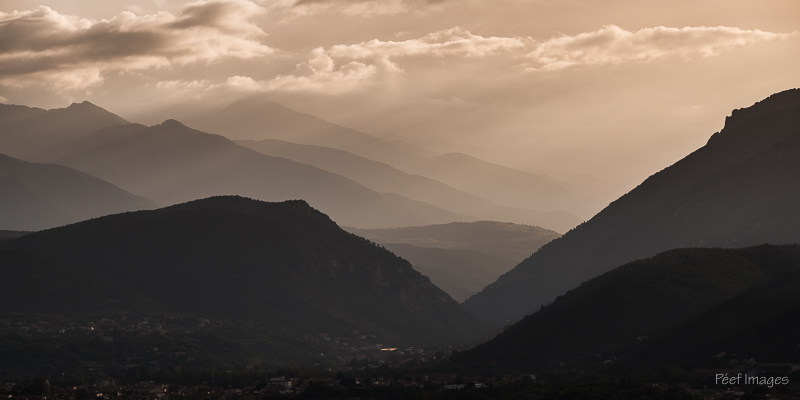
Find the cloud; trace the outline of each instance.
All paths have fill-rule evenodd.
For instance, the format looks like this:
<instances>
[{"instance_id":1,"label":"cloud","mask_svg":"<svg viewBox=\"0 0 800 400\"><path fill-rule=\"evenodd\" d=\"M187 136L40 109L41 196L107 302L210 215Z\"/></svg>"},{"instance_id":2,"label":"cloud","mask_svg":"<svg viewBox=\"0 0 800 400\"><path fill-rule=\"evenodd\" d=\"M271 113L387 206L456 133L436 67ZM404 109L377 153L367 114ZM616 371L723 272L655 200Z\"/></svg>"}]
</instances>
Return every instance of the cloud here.
<instances>
[{"instance_id":1,"label":"cloud","mask_svg":"<svg viewBox=\"0 0 800 400\"><path fill-rule=\"evenodd\" d=\"M525 46L525 40L518 38L483 37L458 27L429 34L421 38L402 41L381 41L377 39L353 45L336 45L326 50L321 47L313 50L308 60L297 64L291 73L279 75L271 79L258 81L248 77L236 76L228 78L226 83L228 87L249 91L332 94L339 94L357 91L377 84L392 85L396 78L403 77L405 73L393 59L407 57L456 57L479 58L495 53L521 48Z\"/></svg>"},{"instance_id":2,"label":"cloud","mask_svg":"<svg viewBox=\"0 0 800 400\"><path fill-rule=\"evenodd\" d=\"M212 86L211 82L207 80L195 80L191 81L177 80L172 80L168 81L160 81L156 83L156 89L165 89L171 91L186 91L205 90Z\"/></svg>"},{"instance_id":3,"label":"cloud","mask_svg":"<svg viewBox=\"0 0 800 400\"><path fill-rule=\"evenodd\" d=\"M112 71L130 71L178 66L201 62L211 63L230 58L246 59L270 54L273 50L257 41L267 34L247 19L262 13L264 9L247 0L201 0L186 5L177 16L168 12L139 16L127 10L112 19L93 21L62 14L44 5L34 10L0 14L0 84L17 87L41 85L64 89L81 89L103 82L103 74Z\"/></svg>"},{"instance_id":4,"label":"cloud","mask_svg":"<svg viewBox=\"0 0 800 400\"><path fill-rule=\"evenodd\" d=\"M237 88L247 91L285 92L295 93L300 92L309 92L333 95L356 91L372 81L378 73L378 66L354 61L349 62L337 67L333 59L321 48L312 50L312 58L296 65L295 70L290 74L277 76L272 79L264 81L256 81L249 77L236 76L228 78L225 84L229 87ZM393 66L388 66L387 68L391 70Z\"/></svg>"},{"instance_id":5,"label":"cloud","mask_svg":"<svg viewBox=\"0 0 800 400\"><path fill-rule=\"evenodd\" d=\"M613 25L608 25L597 31L570 36L565 35L537 43L528 56L536 62L541 69L556 70L577 65L609 65L631 62L647 62L666 57L705 57L716 56L726 51L757 42L788 38L798 33L781 34L755 30L745 30L735 27L688 27L680 28L662 27L646 28L632 32Z\"/></svg>"},{"instance_id":6,"label":"cloud","mask_svg":"<svg viewBox=\"0 0 800 400\"><path fill-rule=\"evenodd\" d=\"M409 12L411 9L407 1L401 0L334 0L330 1L316 0L301 0L291 4L287 9L296 14L304 15L330 13L339 13L348 16L370 17L384 15L394 15Z\"/></svg>"},{"instance_id":7,"label":"cloud","mask_svg":"<svg viewBox=\"0 0 800 400\"><path fill-rule=\"evenodd\" d=\"M423 13L442 10L440 4L449 0L272 0L267 8L280 10L296 16L324 14L339 14L354 17L369 17L401 14L410 12Z\"/></svg>"},{"instance_id":8,"label":"cloud","mask_svg":"<svg viewBox=\"0 0 800 400\"><path fill-rule=\"evenodd\" d=\"M463 80L480 73L483 79L502 86L524 76L524 69L558 70L577 65L611 65L629 62L646 62L668 57L714 56L737 47L757 42L789 37L796 34L779 34L755 30L751 31L728 27L646 28L632 33L610 24L597 31L539 41L530 38L481 36L459 27L434 32L418 38L399 41L384 41L376 39L354 44L345 44L312 50L307 60L297 64L292 72L260 80L238 75L229 77L225 82L213 84L205 81L159 83L159 88L192 89L223 89L250 92L304 93L328 96L377 89L377 85L408 91L418 91L426 97L441 89L442 95L463 86ZM405 68L416 73L411 79ZM531 68L531 58L536 67Z\"/></svg>"},{"instance_id":9,"label":"cloud","mask_svg":"<svg viewBox=\"0 0 800 400\"><path fill-rule=\"evenodd\" d=\"M412 39L404 41L381 41L377 39L353 45L335 45L327 52L334 57L360 59L390 57L388 58L423 55L430 55L439 57L452 56L482 57L492 53L524 48L527 44L525 39L514 37L486 37L475 35L460 27L435 32L418 39Z\"/></svg>"}]
</instances>

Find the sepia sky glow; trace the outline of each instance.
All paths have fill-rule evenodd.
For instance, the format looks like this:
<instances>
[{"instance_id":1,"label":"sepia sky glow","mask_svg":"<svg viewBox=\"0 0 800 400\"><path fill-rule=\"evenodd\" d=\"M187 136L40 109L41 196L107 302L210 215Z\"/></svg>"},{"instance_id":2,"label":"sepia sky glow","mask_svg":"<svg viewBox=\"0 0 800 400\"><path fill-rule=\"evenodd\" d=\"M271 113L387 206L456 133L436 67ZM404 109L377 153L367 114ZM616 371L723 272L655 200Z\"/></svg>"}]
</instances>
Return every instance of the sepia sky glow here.
<instances>
[{"instance_id":1,"label":"sepia sky glow","mask_svg":"<svg viewBox=\"0 0 800 400\"><path fill-rule=\"evenodd\" d=\"M243 96L263 94L297 110L386 138L399 138L439 151L461 151L495 162L522 169L565 176L584 174L619 183L628 188L702 145L718 129L733 108L746 107L772 93L800 85L800 3L795 0L678 0L667 2L651 0L299 0L129 0L50 1L6 0L0 6L0 101L51 108L87 99L132 121L151 124L217 109Z\"/></svg>"}]
</instances>

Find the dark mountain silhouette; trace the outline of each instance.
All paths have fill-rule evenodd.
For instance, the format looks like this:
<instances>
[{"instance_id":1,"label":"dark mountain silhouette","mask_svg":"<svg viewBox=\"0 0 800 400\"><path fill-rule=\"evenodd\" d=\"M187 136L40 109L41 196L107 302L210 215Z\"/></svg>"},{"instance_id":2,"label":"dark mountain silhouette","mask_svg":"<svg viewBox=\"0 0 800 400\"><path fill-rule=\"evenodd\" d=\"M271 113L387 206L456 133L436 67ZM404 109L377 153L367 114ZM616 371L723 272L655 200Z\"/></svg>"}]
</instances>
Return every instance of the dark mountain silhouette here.
<instances>
[{"instance_id":1,"label":"dark mountain silhouette","mask_svg":"<svg viewBox=\"0 0 800 400\"><path fill-rule=\"evenodd\" d=\"M700 246L707 247L721 246L740 247L765 243L800 243L800 180L795 179L800 173L800 90L795 89L776 94L746 109L736 110L727 119L723 130L713 135L706 145L669 167L653 175L633 190L612 203L592 219L550 243L463 304L472 314L496 323L514 322L584 281L633 260L650 256L671 248Z\"/></svg>"},{"instance_id":2,"label":"dark mountain silhouette","mask_svg":"<svg viewBox=\"0 0 800 400\"><path fill-rule=\"evenodd\" d=\"M448 224L388 229L367 229L345 228L349 231L381 244L398 255L411 262L414 268L431 278L432 282L447 292L456 300L463 301L499 277L546 243L561 236L556 232L533 226L521 225L491 221L480 221L469 223L456 222Z\"/></svg>"},{"instance_id":3,"label":"dark mountain silhouette","mask_svg":"<svg viewBox=\"0 0 800 400\"><path fill-rule=\"evenodd\" d=\"M147 209L156 207L153 203L124 191L110 183L70 168L57 165L25 162L0 153L0 229L11 230L39 230L68 224L105 215L128 211Z\"/></svg>"},{"instance_id":4,"label":"dark mountain silhouette","mask_svg":"<svg viewBox=\"0 0 800 400\"><path fill-rule=\"evenodd\" d=\"M303 145L275 139L267 139L258 141L236 141L236 143L267 155L286 158L313 166L344 176L380 193L397 193L409 199L420 201L460 214L463 220L488 219L502 221L521 221L565 232L579 223L578 217L566 212L553 211L547 212L515 207L502 206L461 190L455 189L440 182L423 176L406 173L387 164L375 161L341 150L321 146Z\"/></svg>"},{"instance_id":5,"label":"dark mountain silhouette","mask_svg":"<svg viewBox=\"0 0 800 400\"><path fill-rule=\"evenodd\" d=\"M405 165L424 156L428 152L421 152L413 146L405 144L400 145L368 134L334 124L314 116L289 109L274 101L261 98L255 97L236 101L218 112L188 120L188 125L207 132L219 134L236 140L249 140L278 139L302 144L323 146L346 151L376 161L384 162L397 166Z\"/></svg>"},{"instance_id":6,"label":"dark mountain silhouette","mask_svg":"<svg viewBox=\"0 0 800 400\"><path fill-rule=\"evenodd\" d=\"M533 174L491 163L463 153L449 153L427 158L411 164L407 171L437 180L453 187L506 206L548 211L568 211L583 218L588 218L594 215L603 205L589 198L564 188L560 182L546 176Z\"/></svg>"},{"instance_id":7,"label":"dark mountain silhouette","mask_svg":"<svg viewBox=\"0 0 800 400\"><path fill-rule=\"evenodd\" d=\"M795 362L800 356L800 349L795 340L800 334L800 271L793 269L762 285L753 288L732 299L726 301L651 342L633 355L628 363L630 367L651 366L658 361L682 366L687 370L710 365L707 361L723 352L728 356L718 361L719 365L730 364L736 360L756 359L761 361L782 362Z\"/></svg>"},{"instance_id":8,"label":"dark mountain silhouette","mask_svg":"<svg viewBox=\"0 0 800 400\"><path fill-rule=\"evenodd\" d=\"M31 233L30 231L20 231L4 230L0 230L0 241L14 238L18 237L23 236L26 234Z\"/></svg>"},{"instance_id":9,"label":"dark mountain silhouette","mask_svg":"<svg viewBox=\"0 0 800 400\"><path fill-rule=\"evenodd\" d=\"M377 336L384 343L421 346L465 343L476 339L490 327L462 310L457 303L402 259L360 237L341 230L333 221L301 200L271 203L231 196L204 199L155 210L118 214L0 241L0 275L0 313L72 313L135 310L140 313L159 312L252 323L249 334L259 339L248 345L263 358L273 357L268 353L282 347L282 362L292 362L292 352L305 356L310 350L302 348L303 340L323 332L351 335L354 330ZM286 335L297 337L301 347L286 349L291 343L279 342Z\"/></svg>"},{"instance_id":10,"label":"dark mountain silhouette","mask_svg":"<svg viewBox=\"0 0 800 400\"><path fill-rule=\"evenodd\" d=\"M62 109L49 111L21 108L25 112L36 115L39 122L23 129L1 132L0 137L24 137L26 156L35 161L65 165L108 181L130 192L164 205L222 194L239 194L264 200L276 201L297 198L306 199L348 225L367 227L387 227L447 222L461 218L459 214L396 196L385 196L372 191L353 181L311 166L280 158L267 156L237 145L223 137L193 130L173 120L151 127L134 124L111 124L123 121L88 102ZM17 110L20 106L0 106L4 116L9 109ZM60 130L57 124L64 121L70 129ZM82 118L88 118L84 125L85 131L80 130ZM102 125L110 125L97 131L93 128ZM8 143L0 139L0 145Z\"/></svg>"},{"instance_id":11,"label":"dark mountain silhouette","mask_svg":"<svg viewBox=\"0 0 800 400\"><path fill-rule=\"evenodd\" d=\"M492 340L456 357L463 362L495 362L501 365L530 368L595 368L604 361L618 359L616 363L633 369L654 368L666 362L693 368L710 367L719 351L735 352L739 358L755 357L760 360L791 361L800 354L796 344L796 335L800 330L800 301L800 245L764 245L742 249L681 249L668 251L651 258L632 262L586 282L514 325Z\"/></svg>"}]
</instances>

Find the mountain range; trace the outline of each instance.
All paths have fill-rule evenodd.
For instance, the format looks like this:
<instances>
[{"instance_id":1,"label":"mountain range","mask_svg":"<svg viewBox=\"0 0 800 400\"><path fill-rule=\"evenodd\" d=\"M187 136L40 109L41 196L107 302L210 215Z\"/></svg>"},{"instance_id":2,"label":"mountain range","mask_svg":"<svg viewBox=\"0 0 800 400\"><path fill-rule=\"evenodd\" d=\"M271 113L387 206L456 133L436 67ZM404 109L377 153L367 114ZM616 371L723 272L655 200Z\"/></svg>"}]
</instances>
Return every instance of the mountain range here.
<instances>
[{"instance_id":1,"label":"mountain range","mask_svg":"<svg viewBox=\"0 0 800 400\"><path fill-rule=\"evenodd\" d=\"M495 338L454 358L463 363L494 363L499 366L538 370L547 369L587 370L598 369L634 371L654 370L663 364L677 365L686 370L709 368L730 368L743 365L745 359L773 362L795 362L800 355L796 340L800 330L800 245L762 245L740 249L699 248L671 250L646 259L634 261L583 283L506 330Z\"/></svg>"},{"instance_id":2,"label":"mountain range","mask_svg":"<svg viewBox=\"0 0 800 400\"><path fill-rule=\"evenodd\" d=\"M413 164L430 157L430 153L410 145L383 140L287 109L276 103L243 101L232 104L224 113L208 117L231 129L227 134L235 136L236 128L224 117L232 111L254 113L266 124L264 118L274 119L274 124L260 125L285 127L293 140L321 143L334 147L311 146L274 140L240 144L255 148L261 154L241 148L223 137L193 130L172 119L151 127L131 123L88 102L72 105L64 109L45 110L13 105L0 105L0 152L28 161L64 165L107 181L159 205L167 205L220 194L239 194L270 201L305 198L344 224L369 228L420 225L465 220L489 219L511 221L519 220L563 231L579 223L579 218L566 211L549 211L500 205L426 177L409 174L389 165L333 148L337 146L374 155L390 153Z\"/></svg>"},{"instance_id":3,"label":"mountain range","mask_svg":"<svg viewBox=\"0 0 800 400\"><path fill-rule=\"evenodd\" d=\"M340 126L311 115L292 110L274 101L257 97L252 97L236 101L219 111L188 119L186 124L200 130L225 136L235 140L247 140L278 139L299 144L316 145L345 151L375 161L387 162L391 165L407 165L423 158L431 153L410 145L386 140L352 129Z\"/></svg>"},{"instance_id":4,"label":"mountain range","mask_svg":"<svg viewBox=\"0 0 800 400\"><path fill-rule=\"evenodd\" d=\"M530 208L546 211L568 211L581 217L588 218L595 214L600 208L600 204L582 195L565 188L563 184L547 176L528 173L488 162L463 153L447 153L423 159L409 166L408 171L443 182L453 187L509 207Z\"/></svg>"},{"instance_id":5,"label":"mountain range","mask_svg":"<svg viewBox=\"0 0 800 400\"><path fill-rule=\"evenodd\" d=\"M425 176L406 173L388 164L375 161L341 150L320 146L298 144L276 139L264 139L257 141L236 141L236 143L270 156L287 158L299 162L315 166L351 179L379 193L396 193L406 198L424 202L437 207L455 212L462 215L461 220L477 220L482 219L504 221L514 221L525 220L560 231L565 231L578 224L581 220L571 213L563 211L539 211L523 207L514 207L504 206L475 195L467 191L456 189L439 181ZM468 158L476 164L476 170L503 170L501 167L473 158ZM426 158L418 160L417 165L429 164L432 158ZM515 181L510 184L515 187L529 187L524 183ZM422 169L430 172L435 170L429 166ZM538 204L536 200L528 199L529 204ZM453 178L458 173L445 174ZM439 159L446 156L437 156L432 159ZM475 171L463 171L467 173ZM525 174L517 171L521 175Z\"/></svg>"},{"instance_id":6,"label":"mountain range","mask_svg":"<svg viewBox=\"0 0 800 400\"><path fill-rule=\"evenodd\" d=\"M510 219L508 209L503 213L495 212L495 216L480 215L479 219L495 219L510 222L524 221L563 231L590 217L605 204L600 201L566 188L575 186L541 175L527 173L484 161L462 153L436 154L402 142L391 141L351 129L339 126L310 115L291 110L271 100L259 97L251 97L233 103L221 110L187 119L187 125L234 139L251 141L248 146L274 156L278 143L266 142L256 145L252 143L269 139L339 150L369 160L383 163L407 173L433 179L499 205L515 209ZM537 217L532 212L555 212L569 215L553 216L559 225L543 224L529 217ZM291 157L301 157L307 162L310 152L322 157L321 149L303 149L299 147L287 149ZM317 162L329 165L340 162L343 154L328 152ZM358 161L347 160L350 169ZM449 202L456 204L463 200L455 198ZM354 176L345 175L368 186ZM388 191L405 194L393 189ZM300 155L301 150L307 154Z\"/></svg>"},{"instance_id":7,"label":"mountain range","mask_svg":"<svg viewBox=\"0 0 800 400\"><path fill-rule=\"evenodd\" d=\"M248 326L243 332L229 331L225 335L241 342L255 358L272 362L295 363L310 356L321 333L333 336L372 335L378 343L419 346L448 345L473 341L492 328L461 309L457 303L404 260L362 238L341 230L333 221L301 200L272 203L224 195L154 210L117 214L0 241L0 287L0 314L5 315L33 314L65 316L107 315L115 313L163 314L208 319Z\"/></svg>"},{"instance_id":8,"label":"mountain range","mask_svg":"<svg viewBox=\"0 0 800 400\"><path fill-rule=\"evenodd\" d=\"M352 344L373 349L387 343L405 346L447 346L474 342L497 326L512 325L496 338L451 358L458 363L530 369L633 370L668 362L687 368L703 367L715 353L730 352L780 361L797 355L800 250L800 214L800 90L794 88L732 113L705 146L654 175L591 218L562 235L538 226L474 220L490 215L570 225L560 207L590 214L592 201L545 176L520 172L459 153L435 155L407 144L387 141L263 101L245 100L193 123L252 139L234 142L221 135L194 130L172 119L151 127L131 123L87 102L56 110L0 105L0 177L4 210L0 239L0 319L17 315L102 319L137 314L202 322L161 338L169 348L201 348L213 368L257 362L309 362L325 355L338 359ZM23 336L0 336L0 369L21 361L19 349L34 345ZM128 337L138 350L155 347L153 342L114 331L114 338ZM350 337L341 349L329 344L330 336ZM17 232L62 225L82 219L89 220L33 233ZM56 347L74 349L68 337ZM178 203L158 210L133 211ZM45 364L47 349L37 352Z\"/></svg>"},{"instance_id":9,"label":"mountain range","mask_svg":"<svg viewBox=\"0 0 800 400\"><path fill-rule=\"evenodd\" d=\"M0 227L10 230L39 230L121 212L154 208L155 205L151 202L127 192L107 182L73 169L57 165L25 162L0 153Z\"/></svg>"},{"instance_id":10,"label":"mountain range","mask_svg":"<svg viewBox=\"0 0 800 400\"><path fill-rule=\"evenodd\" d=\"M242 147L223 137L193 130L172 119L151 127L129 123L90 103L80 103L64 109L44 110L33 109L20 113L30 118L18 118L5 122L10 128L0 135L0 150L25 159L67 166L107 181L127 191L163 206L221 194L238 194L266 200L306 199L334 216L337 220L350 225L368 227L398 226L457 220L462 215L398 196L382 195L348 179L312 166L277 157L270 157ZM19 111L19 106L0 105L0 109ZM91 124L81 122L84 117L92 121L103 121ZM18 125L26 128L18 130L13 127ZM99 125L109 126L94 130Z\"/></svg>"},{"instance_id":11,"label":"mountain range","mask_svg":"<svg viewBox=\"0 0 800 400\"><path fill-rule=\"evenodd\" d=\"M800 90L793 89L776 94L745 109L736 110L726 119L724 128L712 136L706 145L667 168L655 174L604 209L593 218L546 245L482 291L464 302L463 306L475 315L497 324L507 324L517 321L585 281L633 260L652 256L664 250L683 247L741 247L765 243L800 243L800 182L796 178L800 171Z\"/></svg>"},{"instance_id":12,"label":"mountain range","mask_svg":"<svg viewBox=\"0 0 800 400\"><path fill-rule=\"evenodd\" d=\"M126 120L88 102L74 103L65 108L46 110L38 108L18 105L0 104L0 153L27 161L47 162L52 153L59 153L66 146L70 146L73 140L102 128L128 124Z\"/></svg>"}]
</instances>

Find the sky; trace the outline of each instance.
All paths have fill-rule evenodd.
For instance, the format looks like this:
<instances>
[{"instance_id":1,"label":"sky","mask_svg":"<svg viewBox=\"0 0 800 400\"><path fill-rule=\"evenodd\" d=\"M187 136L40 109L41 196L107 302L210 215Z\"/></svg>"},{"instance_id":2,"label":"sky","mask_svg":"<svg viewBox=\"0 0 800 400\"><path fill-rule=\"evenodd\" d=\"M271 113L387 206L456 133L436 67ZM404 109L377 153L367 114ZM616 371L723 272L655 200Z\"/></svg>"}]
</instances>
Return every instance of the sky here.
<instances>
[{"instance_id":1,"label":"sky","mask_svg":"<svg viewBox=\"0 0 800 400\"><path fill-rule=\"evenodd\" d=\"M256 95L272 98L291 108L388 139L400 139L440 152L460 151L500 164L565 179L598 179L628 190L645 178L702 146L721 127L732 109L747 107L773 93L800 86L800 3L796 0L448 0L4 0L0 2L0 102L52 108L88 100L130 121L153 125L169 118L183 119L217 110L240 98Z\"/></svg>"}]
</instances>

